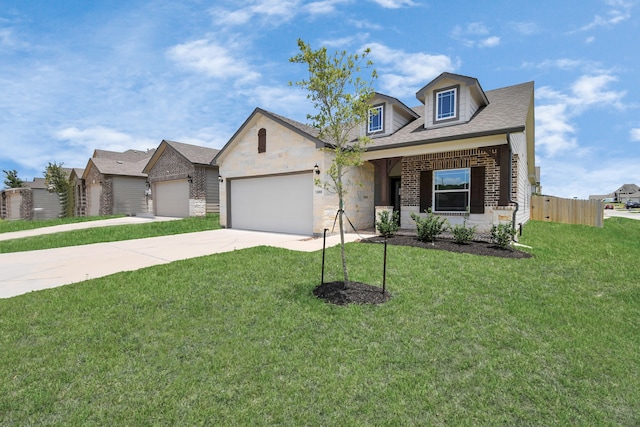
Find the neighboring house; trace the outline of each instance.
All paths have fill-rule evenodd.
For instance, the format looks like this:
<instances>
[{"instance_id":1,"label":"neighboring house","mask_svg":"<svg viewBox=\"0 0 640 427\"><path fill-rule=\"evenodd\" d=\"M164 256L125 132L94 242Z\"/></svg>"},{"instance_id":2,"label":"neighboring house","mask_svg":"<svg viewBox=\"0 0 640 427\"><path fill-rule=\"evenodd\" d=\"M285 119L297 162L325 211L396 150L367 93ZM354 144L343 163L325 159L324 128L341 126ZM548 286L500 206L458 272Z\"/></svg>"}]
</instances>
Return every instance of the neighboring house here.
<instances>
[{"instance_id":1,"label":"neighboring house","mask_svg":"<svg viewBox=\"0 0 640 427\"><path fill-rule=\"evenodd\" d=\"M155 150L144 151L128 150L122 153L100 150L95 150L92 158L90 158L82 174L82 180L75 186L79 190L78 199L85 203L77 208L84 214L90 216L120 214L130 215L147 214L147 175L142 171Z\"/></svg>"},{"instance_id":2,"label":"neighboring house","mask_svg":"<svg viewBox=\"0 0 640 427\"><path fill-rule=\"evenodd\" d=\"M640 192L640 187L635 184L624 184L614 192L615 201L618 202L624 203L628 201L636 201L632 199L636 193Z\"/></svg>"},{"instance_id":3,"label":"neighboring house","mask_svg":"<svg viewBox=\"0 0 640 427\"><path fill-rule=\"evenodd\" d=\"M633 193L628 195L626 201L636 202L640 202L640 191Z\"/></svg>"},{"instance_id":4,"label":"neighboring house","mask_svg":"<svg viewBox=\"0 0 640 427\"><path fill-rule=\"evenodd\" d=\"M77 217L81 217L86 216L86 209L87 205L86 200L86 187L82 178L84 172L84 168L73 168L70 173L69 180L73 189L73 216Z\"/></svg>"},{"instance_id":5,"label":"neighboring house","mask_svg":"<svg viewBox=\"0 0 640 427\"><path fill-rule=\"evenodd\" d=\"M23 187L2 190L0 197L1 210L2 218L11 220L22 219L26 220L41 219L53 219L62 216L62 206L58 194L49 192L46 185L44 178L35 178L30 182L24 182Z\"/></svg>"},{"instance_id":6,"label":"neighboring house","mask_svg":"<svg viewBox=\"0 0 640 427\"><path fill-rule=\"evenodd\" d=\"M220 150L172 141L163 140L142 171L147 174L153 204L150 211L159 216L181 217L198 216L204 216L207 212L219 212L219 185L218 167L210 164Z\"/></svg>"},{"instance_id":7,"label":"neighboring house","mask_svg":"<svg viewBox=\"0 0 640 427\"><path fill-rule=\"evenodd\" d=\"M530 216L530 197L540 180L535 168L534 141L534 83L530 82L485 92L475 78L445 72L417 92L418 107L410 108L395 98L376 93L371 106L375 111L362 131L373 138L362 157L364 161L362 166L352 169L346 179L359 184L350 187L344 211L357 229L374 228L376 210L393 208L400 211L402 229L416 228L410 214L423 215L427 208L448 219L452 224L461 223L468 213L468 225L477 225L479 231L486 231L499 222L526 223ZM337 197L316 185L314 179L326 180L325 173L332 163L333 155L318 138L316 129L258 108L247 119L215 158L213 164L219 165L222 184L220 188L220 223L225 227L308 234L321 234L325 228L333 229L337 208Z\"/></svg>"}]
</instances>

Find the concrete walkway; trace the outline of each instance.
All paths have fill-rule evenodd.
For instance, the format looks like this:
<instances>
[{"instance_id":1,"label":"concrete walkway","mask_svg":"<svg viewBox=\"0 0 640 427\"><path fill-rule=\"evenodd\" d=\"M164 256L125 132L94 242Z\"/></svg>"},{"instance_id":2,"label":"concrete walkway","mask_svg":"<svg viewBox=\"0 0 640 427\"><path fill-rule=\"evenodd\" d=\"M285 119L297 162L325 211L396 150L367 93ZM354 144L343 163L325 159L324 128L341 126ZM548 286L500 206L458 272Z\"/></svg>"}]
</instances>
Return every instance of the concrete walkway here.
<instances>
[{"instance_id":1,"label":"concrete walkway","mask_svg":"<svg viewBox=\"0 0 640 427\"><path fill-rule=\"evenodd\" d=\"M322 249L323 239L305 236L227 229L216 230L116 242L104 243L27 252L0 254L0 298L7 298L38 290L50 288L100 277L123 271L128 271L190 258L258 246L272 246L292 250L310 252ZM327 247L339 244L339 234L327 237ZM344 237L350 242L361 238L356 234L348 234Z\"/></svg>"}]
</instances>

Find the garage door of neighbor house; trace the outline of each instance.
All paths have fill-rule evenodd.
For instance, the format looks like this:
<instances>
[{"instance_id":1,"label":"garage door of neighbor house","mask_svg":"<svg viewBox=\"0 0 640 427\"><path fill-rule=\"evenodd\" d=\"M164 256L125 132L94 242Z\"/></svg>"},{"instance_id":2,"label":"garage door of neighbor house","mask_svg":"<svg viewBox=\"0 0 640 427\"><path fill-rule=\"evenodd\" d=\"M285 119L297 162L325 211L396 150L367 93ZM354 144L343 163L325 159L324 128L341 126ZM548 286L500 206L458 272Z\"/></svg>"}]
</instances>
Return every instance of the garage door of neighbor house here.
<instances>
[{"instance_id":1,"label":"garage door of neighbor house","mask_svg":"<svg viewBox=\"0 0 640 427\"><path fill-rule=\"evenodd\" d=\"M87 199L88 207L87 216L98 216L100 213L100 199L102 190L102 186L99 184L91 184L87 186Z\"/></svg>"},{"instance_id":2,"label":"garage door of neighbor house","mask_svg":"<svg viewBox=\"0 0 640 427\"><path fill-rule=\"evenodd\" d=\"M113 214L117 214L134 215L147 212L146 206L145 193L146 188L145 179L126 177L114 177L112 182L113 188Z\"/></svg>"},{"instance_id":3,"label":"garage door of neighbor house","mask_svg":"<svg viewBox=\"0 0 640 427\"><path fill-rule=\"evenodd\" d=\"M311 172L301 174L283 175L231 180L230 194L231 222L231 228L309 235L313 234L313 178Z\"/></svg>"},{"instance_id":4,"label":"garage door of neighbor house","mask_svg":"<svg viewBox=\"0 0 640 427\"><path fill-rule=\"evenodd\" d=\"M58 218L62 213L62 206L58 193L53 193L43 189L36 190L33 190L33 206L34 212L33 219L53 219Z\"/></svg>"},{"instance_id":5,"label":"garage door of neighbor house","mask_svg":"<svg viewBox=\"0 0 640 427\"><path fill-rule=\"evenodd\" d=\"M11 193L7 194L8 213L8 219L21 219L21 213L22 193L16 192L11 194Z\"/></svg>"},{"instance_id":6,"label":"garage door of neighbor house","mask_svg":"<svg viewBox=\"0 0 640 427\"><path fill-rule=\"evenodd\" d=\"M189 217L189 183L185 180L173 180L171 181L165 181L156 183L154 187L155 192L153 195L156 215L160 216L177 217Z\"/></svg>"}]
</instances>

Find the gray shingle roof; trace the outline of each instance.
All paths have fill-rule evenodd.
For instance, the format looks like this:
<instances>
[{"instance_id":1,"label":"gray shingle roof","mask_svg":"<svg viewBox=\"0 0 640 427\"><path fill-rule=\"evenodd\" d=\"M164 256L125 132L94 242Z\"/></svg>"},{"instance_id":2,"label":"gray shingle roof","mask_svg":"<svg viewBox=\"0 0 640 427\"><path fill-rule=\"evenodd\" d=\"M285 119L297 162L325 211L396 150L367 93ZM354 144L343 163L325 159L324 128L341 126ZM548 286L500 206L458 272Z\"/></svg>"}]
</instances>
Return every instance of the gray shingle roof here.
<instances>
[{"instance_id":1,"label":"gray shingle roof","mask_svg":"<svg viewBox=\"0 0 640 427\"><path fill-rule=\"evenodd\" d=\"M90 160L101 174L106 175L114 175L138 177L146 177L147 175L142 172L149 159L145 159L135 162L106 158L101 158L99 157L90 159Z\"/></svg>"},{"instance_id":2,"label":"gray shingle roof","mask_svg":"<svg viewBox=\"0 0 640 427\"><path fill-rule=\"evenodd\" d=\"M511 131L523 130L526 124L528 110L532 99L534 86L533 81L485 92L490 104L477 112L468 123L456 124L450 126L428 129L424 128L424 119L416 119L391 135L374 138L372 142L367 145L367 150L371 151L411 145L425 144L456 139L462 139L485 135L505 133ZM421 105L412 109L422 117L424 113L424 106Z\"/></svg>"},{"instance_id":3,"label":"gray shingle roof","mask_svg":"<svg viewBox=\"0 0 640 427\"><path fill-rule=\"evenodd\" d=\"M162 141L165 142L192 163L195 164L209 165L215 156L218 154L219 150L206 147L199 146L167 140Z\"/></svg>"},{"instance_id":4,"label":"gray shingle roof","mask_svg":"<svg viewBox=\"0 0 640 427\"><path fill-rule=\"evenodd\" d=\"M140 150L136 150L130 149L123 152L116 152L114 151L95 149L92 158L102 158L109 159L126 161L131 162L136 162L144 159L148 159L152 156L156 149L145 150L147 151Z\"/></svg>"}]
</instances>

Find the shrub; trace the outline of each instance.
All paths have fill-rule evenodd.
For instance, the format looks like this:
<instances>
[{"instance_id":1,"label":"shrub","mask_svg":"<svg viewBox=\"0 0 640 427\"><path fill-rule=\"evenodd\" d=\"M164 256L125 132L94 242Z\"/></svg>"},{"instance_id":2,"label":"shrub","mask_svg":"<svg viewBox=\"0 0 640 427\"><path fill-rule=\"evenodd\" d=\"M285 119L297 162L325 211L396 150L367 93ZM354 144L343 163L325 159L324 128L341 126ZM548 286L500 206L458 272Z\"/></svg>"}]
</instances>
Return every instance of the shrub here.
<instances>
[{"instance_id":1,"label":"shrub","mask_svg":"<svg viewBox=\"0 0 640 427\"><path fill-rule=\"evenodd\" d=\"M515 236L515 231L508 222L496 225L494 224L491 229L491 238L492 242L496 243L500 248L506 248Z\"/></svg>"},{"instance_id":2,"label":"shrub","mask_svg":"<svg viewBox=\"0 0 640 427\"><path fill-rule=\"evenodd\" d=\"M376 228L380 234L386 237L392 236L398 231L399 227L398 221L399 219L399 212L394 210L391 216L389 211L381 211L378 216L379 220L375 222Z\"/></svg>"},{"instance_id":3,"label":"shrub","mask_svg":"<svg viewBox=\"0 0 640 427\"><path fill-rule=\"evenodd\" d=\"M470 241L474 238L477 226L466 226L466 218L462 225L457 224L450 228L451 231L454 237L455 242L459 244L464 244Z\"/></svg>"},{"instance_id":4,"label":"shrub","mask_svg":"<svg viewBox=\"0 0 640 427\"><path fill-rule=\"evenodd\" d=\"M448 228L448 222L446 218L441 218L438 216L433 214L430 209L426 210L427 216L425 217L421 217L412 212L411 217L416 223L417 229L417 236L419 240L427 242L433 242L436 238L439 235Z\"/></svg>"}]
</instances>

